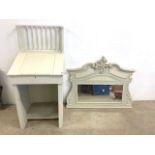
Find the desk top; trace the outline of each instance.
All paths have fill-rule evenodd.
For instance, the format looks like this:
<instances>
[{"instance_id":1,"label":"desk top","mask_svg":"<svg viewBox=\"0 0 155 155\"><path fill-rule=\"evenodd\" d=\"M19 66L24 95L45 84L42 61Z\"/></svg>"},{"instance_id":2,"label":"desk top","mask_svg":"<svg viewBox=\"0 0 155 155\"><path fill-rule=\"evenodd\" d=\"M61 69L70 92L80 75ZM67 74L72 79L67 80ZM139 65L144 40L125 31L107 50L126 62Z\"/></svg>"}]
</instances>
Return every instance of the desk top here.
<instances>
[{"instance_id":1,"label":"desk top","mask_svg":"<svg viewBox=\"0 0 155 155\"><path fill-rule=\"evenodd\" d=\"M64 66L64 54L60 52L56 52L44 51L38 52L38 51L36 52L19 52L16 57L8 73L8 76L12 76L29 75L61 75L63 74Z\"/></svg>"}]
</instances>

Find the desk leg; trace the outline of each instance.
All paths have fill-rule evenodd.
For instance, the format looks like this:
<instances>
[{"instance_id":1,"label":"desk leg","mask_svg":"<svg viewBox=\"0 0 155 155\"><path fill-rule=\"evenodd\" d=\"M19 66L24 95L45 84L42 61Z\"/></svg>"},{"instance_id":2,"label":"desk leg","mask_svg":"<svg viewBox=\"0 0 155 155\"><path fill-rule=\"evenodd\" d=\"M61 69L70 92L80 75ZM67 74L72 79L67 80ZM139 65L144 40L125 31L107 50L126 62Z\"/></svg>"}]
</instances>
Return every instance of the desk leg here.
<instances>
[{"instance_id":1,"label":"desk leg","mask_svg":"<svg viewBox=\"0 0 155 155\"><path fill-rule=\"evenodd\" d=\"M21 101L19 92L18 87L19 86L14 86L14 87L13 91L14 89L15 101L17 109L18 118L19 120L20 128L23 128L21 129L25 128L27 122L26 109L25 110L24 106Z\"/></svg>"},{"instance_id":2,"label":"desk leg","mask_svg":"<svg viewBox=\"0 0 155 155\"><path fill-rule=\"evenodd\" d=\"M60 129L63 125L63 89L62 84L58 84L58 121L59 127Z\"/></svg>"}]
</instances>

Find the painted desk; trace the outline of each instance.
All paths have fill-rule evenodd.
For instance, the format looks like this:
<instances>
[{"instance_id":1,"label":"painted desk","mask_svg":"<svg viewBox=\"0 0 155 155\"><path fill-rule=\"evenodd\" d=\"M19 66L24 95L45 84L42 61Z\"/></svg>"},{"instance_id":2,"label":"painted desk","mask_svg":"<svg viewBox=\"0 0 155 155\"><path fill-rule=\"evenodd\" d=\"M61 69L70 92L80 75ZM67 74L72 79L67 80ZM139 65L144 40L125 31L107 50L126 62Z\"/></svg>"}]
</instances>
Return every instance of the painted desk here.
<instances>
[{"instance_id":1,"label":"painted desk","mask_svg":"<svg viewBox=\"0 0 155 155\"><path fill-rule=\"evenodd\" d=\"M26 51L24 52L19 52L16 57L8 73L8 75L12 84L14 88L15 102L17 106L17 110L20 126L21 128L25 128L28 119L53 119L58 118L58 126L62 128L63 122L63 81L64 59L64 54L60 52L56 51L36 51L30 52L32 51ZM38 85L42 88L46 85L57 85L58 97L58 103L54 103L50 104L49 102L45 103L42 102L38 103L31 103L29 93L29 86L35 86Z\"/></svg>"}]
</instances>

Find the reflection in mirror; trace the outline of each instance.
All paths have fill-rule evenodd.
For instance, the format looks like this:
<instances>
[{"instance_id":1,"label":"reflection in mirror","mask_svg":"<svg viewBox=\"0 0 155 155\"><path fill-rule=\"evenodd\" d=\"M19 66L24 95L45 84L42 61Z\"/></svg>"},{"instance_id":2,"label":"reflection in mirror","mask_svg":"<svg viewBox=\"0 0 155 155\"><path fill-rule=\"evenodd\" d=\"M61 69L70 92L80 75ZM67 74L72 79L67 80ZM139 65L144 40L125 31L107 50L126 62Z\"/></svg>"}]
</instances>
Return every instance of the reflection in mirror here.
<instances>
[{"instance_id":1,"label":"reflection in mirror","mask_svg":"<svg viewBox=\"0 0 155 155\"><path fill-rule=\"evenodd\" d=\"M122 100L123 86L124 85L78 85L78 102L115 102L120 101Z\"/></svg>"}]
</instances>

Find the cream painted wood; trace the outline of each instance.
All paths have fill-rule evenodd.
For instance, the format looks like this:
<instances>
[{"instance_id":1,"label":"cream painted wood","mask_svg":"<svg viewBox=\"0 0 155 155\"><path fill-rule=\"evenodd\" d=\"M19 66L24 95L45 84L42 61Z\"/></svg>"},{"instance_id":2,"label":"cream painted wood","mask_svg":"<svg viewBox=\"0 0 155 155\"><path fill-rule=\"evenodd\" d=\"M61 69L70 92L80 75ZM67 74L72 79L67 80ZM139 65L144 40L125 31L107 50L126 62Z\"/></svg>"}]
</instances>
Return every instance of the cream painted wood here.
<instances>
[{"instance_id":1,"label":"cream painted wood","mask_svg":"<svg viewBox=\"0 0 155 155\"><path fill-rule=\"evenodd\" d=\"M58 124L61 128L63 124L63 93L62 89L64 66L63 40L63 28L61 27L49 26L21 25L17 26L18 38L20 50L8 72L9 79L14 88L15 102L17 106L17 110L20 126L21 128L25 128L28 119L53 119L58 118ZM36 103L31 103L29 91L31 85L53 85L52 84L57 85L58 89L58 103L54 104L49 102L45 103L40 102Z\"/></svg>"},{"instance_id":2,"label":"cream painted wood","mask_svg":"<svg viewBox=\"0 0 155 155\"><path fill-rule=\"evenodd\" d=\"M70 108L128 108L132 107L132 103L128 87L129 87L129 83L131 82L131 76L133 73L133 71L127 70L125 70L121 68L116 64L109 64L103 56L102 59L98 61L95 63L90 63L85 65L81 68L73 70L68 71L70 76L71 88L69 94L67 98L67 107ZM103 85L123 85L123 95L121 100L113 99L109 97L97 96L93 97L88 95L82 96L81 97L78 93L78 85L83 85L89 84L92 85L100 84Z\"/></svg>"},{"instance_id":3,"label":"cream painted wood","mask_svg":"<svg viewBox=\"0 0 155 155\"><path fill-rule=\"evenodd\" d=\"M21 76L19 75L15 76L17 75L13 76L11 74L11 77L8 73L8 75L11 79L11 84L16 85L16 84L20 85L29 84L61 84L63 79L63 75L58 75L54 76L50 75L36 75L38 76L33 75L29 76L30 75L26 76L28 75L21 75Z\"/></svg>"},{"instance_id":4,"label":"cream painted wood","mask_svg":"<svg viewBox=\"0 0 155 155\"><path fill-rule=\"evenodd\" d=\"M24 51L34 50L54 50L62 52L63 50L63 27L59 26L54 26L32 25L18 25L17 27L18 37L18 41L20 49L20 50Z\"/></svg>"},{"instance_id":5,"label":"cream painted wood","mask_svg":"<svg viewBox=\"0 0 155 155\"><path fill-rule=\"evenodd\" d=\"M63 86L64 85L60 84L58 86L58 106L59 120L59 127L61 128L63 125L63 97L62 99L63 93Z\"/></svg>"},{"instance_id":6,"label":"cream painted wood","mask_svg":"<svg viewBox=\"0 0 155 155\"><path fill-rule=\"evenodd\" d=\"M38 102L40 103L35 103L31 104L31 105L28 111L27 119L58 119L58 107L57 103L52 103L48 102L44 103L45 102Z\"/></svg>"},{"instance_id":7,"label":"cream painted wood","mask_svg":"<svg viewBox=\"0 0 155 155\"><path fill-rule=\"evenodd\" d=\"M13 88L14 92L15 102L16 104L18 117L20 126L20 128L23 128L21 129L25 128L27 121L27 112L25 106L24 108L24 103L22 103L20 95L18 90L18 86L16 85L15 84Z\"/></svg>"},{"instance_id":8,"label":"cream painted wood","mask_svg":"<svg viewBox=\"0 0 155 155\"><path fill-rule=\"evenodd\" d=\"M15 59L15 60L10 69L8 73L8 75L12 76L15 75L62 75L64 67L64 55L65 54L54 51L52 52L47 52L43 51L35 52L30 51L28 52L19 52Z\"/></svg>"}]
</instances>

